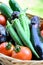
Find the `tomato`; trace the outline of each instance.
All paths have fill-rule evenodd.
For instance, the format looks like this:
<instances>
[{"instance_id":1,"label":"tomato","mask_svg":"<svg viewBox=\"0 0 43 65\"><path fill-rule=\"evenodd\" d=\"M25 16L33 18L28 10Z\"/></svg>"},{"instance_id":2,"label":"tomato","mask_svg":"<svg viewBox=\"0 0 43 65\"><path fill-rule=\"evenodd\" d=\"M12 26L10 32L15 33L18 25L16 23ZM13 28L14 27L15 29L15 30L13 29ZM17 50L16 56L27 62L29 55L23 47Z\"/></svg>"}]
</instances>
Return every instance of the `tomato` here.
<instances>
[{"instance_id":1,"label":"tomato","mask_svg":"<svg viewBox=\"0 0 43 65\"><path fill-rule=\"evenodd\" d=\"M0 44L0 53L4 54L8 56L11 56L13 49L14 48L13 45L7 42L3 42L5 43Z\"/></svg>"},{"instance_id":2,"label":"tomato","mask_svg":"<svg viewBox=\"0 0 43 65\"><path fill-rule=\"evenodd\" d=\"M43 20L40 24L40 30L43 30Z\"/></svg>"},{"instance_id":3,"label":"tomato","mask_svg":"<svg viewBox=\"0 0 43 65\"><path fill-rule=\"evenodd\" d=\"M13 58L16 58L22 60L31 60L32 58L32 53L30 49L26 47L22 46L20 46L20 50L21 51L17 52L13 50L12 55Z\"/></svg>"},{"instance_id":4,"label":"tomato","mask_svg":"<svg viewBox=\"0 0 43 65\"><path fill-rule=\"evenodd\" d=\"M43 38L43 30L41 30L41 35Z\"/></svg>"},{"instance_id":5,"label":"tomato","mask_svg":"<svg viewBox=\"0 0 43 65\"><path fill-rule=\"evenodd\" d=\"M6 25L6 21L7 21L5 16L1 14L0 15L0 24L4 26Z\"/></svg>"}]
</instances>

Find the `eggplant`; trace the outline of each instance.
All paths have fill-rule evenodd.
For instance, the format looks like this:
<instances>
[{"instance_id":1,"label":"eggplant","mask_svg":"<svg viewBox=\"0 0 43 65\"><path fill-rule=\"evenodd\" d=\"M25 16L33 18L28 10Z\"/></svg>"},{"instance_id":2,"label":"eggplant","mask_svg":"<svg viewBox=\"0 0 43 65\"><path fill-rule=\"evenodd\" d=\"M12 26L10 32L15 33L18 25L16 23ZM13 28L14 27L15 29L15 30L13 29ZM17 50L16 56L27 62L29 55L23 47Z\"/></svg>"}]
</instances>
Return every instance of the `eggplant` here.
<instances>
[{"instance_id":1,"label":"eggplant","mask_svg":"<svg viewBox=\"0 0 43 65\"><path fill-rule=\"evenodd\" d=\"M12 13L11 20L15 20L14 19L19 17L20 12L19 11L15 11Z\"/></svg>"},{"instance_id":2,"label":"eggplant","mask_svg":"<svg viewBox=\"0 0 43 65\"><path fill-rule=\"evenodd\" d=\"M0 24L0 43L5 42L6 42L7 38L6 28Z\"/></svg>"},{"instance_id":3,"label":"eggplant","mask_svg":"<svg viewBox=\"0 0 43 65\"><path fill-rule=\"evenodd\" d=\"M36 16L34 16L31 20L31 27L32 39L34 41L31 41L35 44L33 44L36 50L36 51L40 57L41 60L43 60L43 43L40 38L39 33L39 29L40 31L39 27L40 23L40 19Z\"/></svg>"}]
</instances>

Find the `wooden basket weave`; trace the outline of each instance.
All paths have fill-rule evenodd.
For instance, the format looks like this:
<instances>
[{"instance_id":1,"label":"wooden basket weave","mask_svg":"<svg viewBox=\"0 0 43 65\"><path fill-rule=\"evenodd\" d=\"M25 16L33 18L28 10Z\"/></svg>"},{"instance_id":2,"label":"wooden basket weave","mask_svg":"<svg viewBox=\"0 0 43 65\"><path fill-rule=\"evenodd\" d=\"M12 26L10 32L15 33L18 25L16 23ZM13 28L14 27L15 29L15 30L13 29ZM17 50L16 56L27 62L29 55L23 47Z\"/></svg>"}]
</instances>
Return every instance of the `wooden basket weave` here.
<instances>
[{"instance_id":1,"label":"wooden basket weave","mask_svg":"<svg viewBox=\"0 0 43 65\"><path fill-rule=\"evenodd\" d=\"M26 61L20 60L13 58L6 56L0 53L0 65L2 64L3 65L43 65L43 60L37 61L36 60Z\"/></svg>"},{"instance_id":2,"label":"wooden basket weave","mask_svg":"<svg viewBox=\"0 0 43 65\"><path fill-rule=\"evenodd\" d=\"M20 60L6 56L6 55L0 53L0 65L43 65L43 60L35 61L37 60L30 60L32 61L25 60L27 61L23 60ZM28 17L31 18L33 17L33 15L27 14ZM40 18L41 21L43 21L43 19Z\"/></svg>"}]
</instances>

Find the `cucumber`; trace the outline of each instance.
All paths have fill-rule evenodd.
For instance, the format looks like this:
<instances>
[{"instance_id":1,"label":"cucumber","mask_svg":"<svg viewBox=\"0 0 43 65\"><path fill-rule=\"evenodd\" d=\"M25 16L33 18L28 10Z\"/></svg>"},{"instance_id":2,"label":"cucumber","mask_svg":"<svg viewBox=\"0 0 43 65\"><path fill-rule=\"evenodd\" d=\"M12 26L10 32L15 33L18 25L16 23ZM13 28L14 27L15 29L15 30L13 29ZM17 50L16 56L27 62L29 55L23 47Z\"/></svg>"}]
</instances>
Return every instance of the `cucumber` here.
<instances>
[{"instance_id":1,"label":"cucumber","mask_svg":"<svg viewBox=\"0 0 43 65\"><path fill-rule=\"evenodd\" d=\"M34 54L35 54L38 59L39 57L39 56L35 50L31 42L27 37L27 36L24 31L20 23L19 19L15 19L12 24L12 25L16 30L19 36L25 45L31 49Z\"/></svg>"},{"instance_id":2,"label":"cucumber","mask_svg":"<svg viewBox=\"0 0 43 65\"><path fill-rule=\"evenodd\" d=\"M21 11L22 10L18 3L17 4L16 0L9 0L9 4L13 11Z\"/></svg>"},{"instance_id":3,"label":"cucumber","mask_svg":"<svg viewBox=\"0 0 43 65\"><path fill-rule=\"evenodd\" d=\"M7 21L7 24L6 29L9 33L14 41L19 45L23 45L20 39L15 31L10 23Z\"/></svg>"},{"instance_id":4,"label":"cucumber","mask_svg":"<svg viewBox=\"0 0 43 65\"><path fill-rule=\"evenodd\" d=\"M0 11L8 18L6 19L11 18L12 13L13 13L12 9L5 4L4 3L0 3Z\"/></svg>"}]
</instances>

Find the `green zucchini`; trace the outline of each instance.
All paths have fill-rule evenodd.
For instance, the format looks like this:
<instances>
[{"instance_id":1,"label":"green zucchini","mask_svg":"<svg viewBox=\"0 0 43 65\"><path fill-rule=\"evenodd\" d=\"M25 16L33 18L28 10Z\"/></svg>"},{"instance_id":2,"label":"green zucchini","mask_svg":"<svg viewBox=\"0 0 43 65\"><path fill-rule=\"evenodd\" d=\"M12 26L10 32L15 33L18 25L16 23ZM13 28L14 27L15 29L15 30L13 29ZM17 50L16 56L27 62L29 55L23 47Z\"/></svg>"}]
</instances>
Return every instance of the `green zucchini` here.
<instances>
[{"instance_id":1,"label":"green zucchini","mask_svg":"<svg viewBox=\"0 0 43 65\"><path fill-rule=\"evenodd\" d=\"M12 26L15 28L19 36L25 45L31 49L34 54L35 54L38 59L39 57L39 56L35 50L31 42L27 37L27 36L24 31L20 23L19 19L14 19L16 20L13 20Z\"/></svg>"},{"instance_id":2,"label":"green zucchini","mask_svg":"<svg viewBox=\"0 0 43 65\"><path fill-rule=\"evenodd\" d=\"M5 4L4 3L0 3L0 10L7 18L11 18L12 13L13 13L12 9Z\"/></svg>"},{"instance_id":3,"label":"green zucchini","mask_svg":"<svg viewBox=\"0 0 43 65\"><path fill-rule=\"evenodd\" d=\"M18 3L17 4L16 0L9 0L9 4L13 11L21 11L22 10Z\"/></svg>"},{"instance_id":4,"label":"green zucchini","mask_svg":"<svg viewBox=\"0 0 43 65\"><path fill-rule=\"evenodd\" d=\"M17 44L22 45L23 45L20 39L15 31L10 23L7 21L6 31L7 30L8 31L12 38Z\"/></svg>"}]
</instances>

